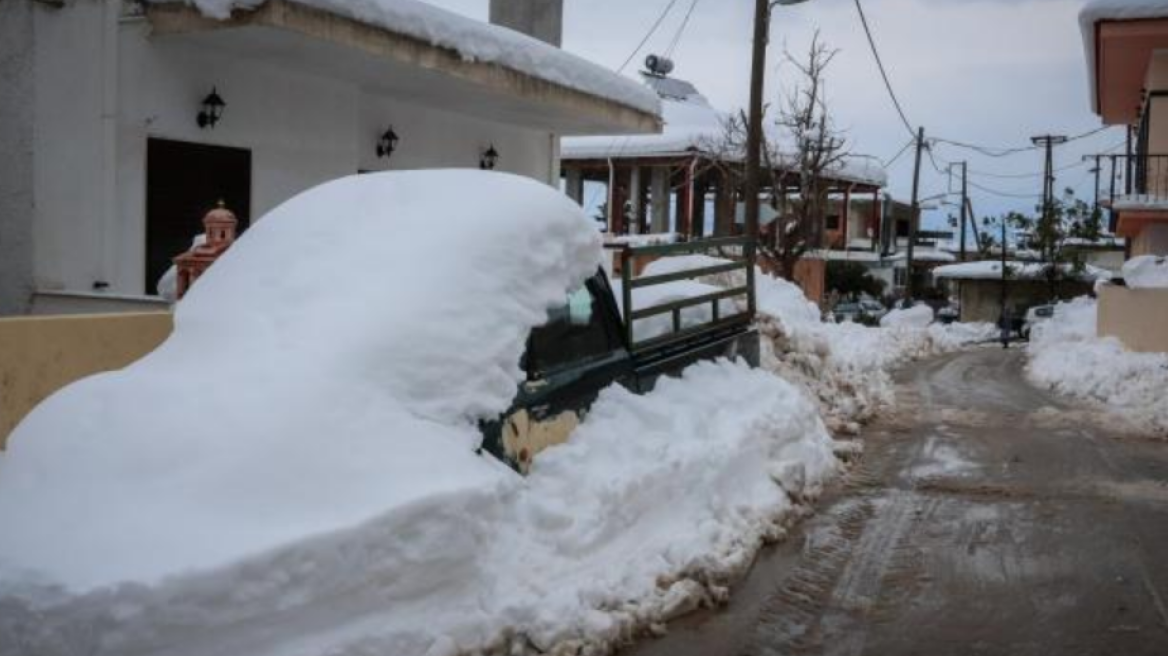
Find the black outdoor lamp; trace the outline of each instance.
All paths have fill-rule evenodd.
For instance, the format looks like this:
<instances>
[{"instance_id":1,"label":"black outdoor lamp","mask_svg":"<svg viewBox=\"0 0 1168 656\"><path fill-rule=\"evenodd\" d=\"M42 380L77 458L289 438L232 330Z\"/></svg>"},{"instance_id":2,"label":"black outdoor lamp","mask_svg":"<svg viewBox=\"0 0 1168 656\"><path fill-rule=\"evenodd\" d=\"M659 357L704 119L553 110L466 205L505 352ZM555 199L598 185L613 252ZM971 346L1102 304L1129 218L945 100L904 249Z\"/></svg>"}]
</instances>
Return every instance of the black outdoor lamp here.
<instances>
[{"instance_id":1,"label":"black outdoor lamp","mask_svg":"<svg viewBox=\"0 0 1168 656\"><path fill-rule=\"evenodd\" d=\"M483 170L494 170L498 162L500 155L492 143L489 148L482 154L480 162L480 168Z\"/></svg>"},{"instance_id":2,"label":"black outdoor lamp","mask_svg":"<svg viewBox=\"0 0 1168 656\"><path fill-rule=\"evenodd\" d=\"M376 148L378 158L390 158L397 148L400 139L391 126L380 138Z\"/></svg>"},{"instance_id":3,"label":"black outdoor lamp","mask_svg":"<svg viewBox=\"0 0 1168 656\"><path fill-rule=\"evenodd\" d=\"M217 89L213 87L212 92L203 100L201 109L197 116L197 122L200 128L214 128L223 114L226 104L217 92Z\"/></svg>"}]
</instances>

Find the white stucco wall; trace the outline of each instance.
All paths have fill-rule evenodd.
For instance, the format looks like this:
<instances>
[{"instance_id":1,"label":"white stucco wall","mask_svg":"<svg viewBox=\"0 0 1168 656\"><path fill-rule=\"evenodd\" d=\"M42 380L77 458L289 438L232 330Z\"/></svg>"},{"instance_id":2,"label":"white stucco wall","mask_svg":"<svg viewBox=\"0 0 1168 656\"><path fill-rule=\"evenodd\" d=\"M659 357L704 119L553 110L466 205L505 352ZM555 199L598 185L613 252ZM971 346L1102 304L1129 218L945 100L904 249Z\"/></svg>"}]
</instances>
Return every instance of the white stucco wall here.
<instances>
[{"instance_id":1,"label":"white stucco wall","mask_svg":"<svg viewBox=\"0 0 1168 656\"><path fill-rule=\"evenodd\" d=\"M547 132L471 117L477 108L420 106L407 100L368 93L358 83L307 74L279 65L226 56L184 40L149 37L149 25L142 19L120 20L117 2L74 0L64 9L35 8L36 62L35 215L35 284L39 289L90 292L96 280L110 283L109 294L144 294L146 227L146 144L150 137L245 148L252 151L252 221L289 197L321 182L365 170L455 167L478 167L480 152L492 143L501 154L498 169L558 184L554 161L556 139ZM199 129L195 120L200 102L214 85L228 104L222 120L214 130ZM391 124L402 140L390 161L375 157L376 138Z\"/></svg>"}]
</instances>

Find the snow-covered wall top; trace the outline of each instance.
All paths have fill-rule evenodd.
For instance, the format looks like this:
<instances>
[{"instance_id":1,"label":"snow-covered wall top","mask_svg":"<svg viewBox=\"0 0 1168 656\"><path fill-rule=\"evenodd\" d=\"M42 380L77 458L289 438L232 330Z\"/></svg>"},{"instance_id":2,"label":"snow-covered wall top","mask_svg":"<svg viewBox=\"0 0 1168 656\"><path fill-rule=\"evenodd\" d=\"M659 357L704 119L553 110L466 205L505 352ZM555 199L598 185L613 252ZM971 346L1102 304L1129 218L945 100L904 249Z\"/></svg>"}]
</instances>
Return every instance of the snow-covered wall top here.
<instances>
[{"instance_id":1,"label":"snow-covered wall top","mask_svg":"<svg viewBox=\"0 0 1168 656\"><path fill-rule=\"evenodd\" d=\"M1096 65L1095 28L1098 22L1164 18L1168 17L1168 4L1163 0L1089 0L1080 12L1079 19L1085 46L1085 52L1089 74L1089 80L1092 108L1098 112L1097 76Z\"/></svg>"},{"instance_id":2,"label":"snow-covered wall top","mask_svg":"<svg viewBox=\"0 0 1168 656\"><path fill-rule=\"evenodd\" d=\"M471 19L416 0L288 0L295 3L325 11L457 52L465 60L499 65L539 79L609 100L658 116L661 110L657 96L634 81L596 64L513 30ZM148 0L157 3L182 2L194 5L203 15L220 20L229 19L232 11L258 8L268 0Z\"/></svg>"},{"instance_id":3,"label":"snow-covered wall top","mask_svg":"<svg viewBox=\"0 0 1168 656\"><path fill-rule=\"evenodd\" d=\"M938 267L932 272L937 279L973 280L997 280L1002 278L1002 265L1000 261L977 261ZM1038 279L1043 277L1047 265L1043 263L1008 261L1007 265L1010 270L1008 277L1012 279ZM1087 265L1079 278L1085 281L1100 280L1110 280L1112 273L1093 266ZM1070 266L1062 265L1065 271L1070 272Z\"/></svg>"},{"instance_id":4,"label":"snow-covered wall top","mask_svg":"<svg viewBox=\"0 0 1168 656\"><path fill-rule=\"evenodd\" d=\"M706 97L695 91L684 98L663 96L661 100L664 128L662 134L646 135L574 137L564 139L561 152L564 160L682 156L693 149L706 152L719 149L719 144L724 141L725 125L728 115L712 106ZM841 166L832 172L836 177L846 181L883 187L887 185L887 173L879 163L869 157L851 157Z\"/></svg>"}]
</instances>

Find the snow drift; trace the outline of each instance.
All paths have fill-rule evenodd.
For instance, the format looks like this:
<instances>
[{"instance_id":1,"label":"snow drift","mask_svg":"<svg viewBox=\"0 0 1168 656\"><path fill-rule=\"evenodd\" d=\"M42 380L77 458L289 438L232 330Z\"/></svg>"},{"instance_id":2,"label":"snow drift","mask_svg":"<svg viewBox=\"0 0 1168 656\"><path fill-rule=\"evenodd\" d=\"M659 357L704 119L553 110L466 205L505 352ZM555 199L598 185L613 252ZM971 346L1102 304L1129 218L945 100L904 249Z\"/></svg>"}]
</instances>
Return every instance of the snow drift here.
<instances>
[{"instance_id":1,"label":"snow drift","mask_svg":"<svg viewBox=\"0 0 1168 656\"><path fill-rule=\"evenodd\" d=\"M260 221L201 279L176 309L174 334L157 351L123 371L94 377L64 389L36 409L12 435L9 452L0 458L0 561L38 570L68 587L81 589L128 580L152 580L184 569L209 567L309 535L366 521L388 505L489 484L489 470L456 456L478 446L473 421L505 410L522 376L518 363L529 329L546 320L546 309L599 266L599 238L589 220L564 196L525 178L469 172L431 172L351 177L323 185L285 203ZM472 203L435 203L456 187ZM314 255L288 267L289 253Z\"/></svg>"},{"instance_id":2,"label":"snow drift","mask_svg":"<svg viewBox=\"0 0 1168 656\"><path fill-rule=\"evenodd\" d=\"M1054 391L1094 403L1118 422L1131 425L1135 430L1168 436L1168 408L1164 403L1164 394L1168 387L1168 355L1136 353L1126 350L1122 343L1113 337L1097 338L1097 302L1084 296L1071 302L1056 305L1054 318L1035 326L1028 349L1030 360L1027 371L1033 382Z\"/></svg>"},{"instance_id":3,"label":"snow drift","mask_svg":"<svg viewBox=\"0 0 1168 656\"><path fill-rule=\"evenodd\" d=\"M1139 256L1126 261L1123 267L1123 277L1127 286L1136 289L1159 289L1168 288L1168 258L1156 256Z\"/></svg>"},{"instance_id":4,"label":"snow drift","mask_svg":"<svg viewBox=\"0 0 1168 656\"><path fill-rule=\"evenodd\" d=\"M125 370L81 381L48 400L19 427L0 463L0 655L210 655L525 654L606 650L684 610L720 599L765 541L778 538L839 466L817 409L795 387L766 372L727 362L699 364L642 397L616 387L605 391L566 445L543 452L526 479L476 450L480 438L474 421L505 410L521 377L518 363L528 331L599 265L599 238L591 221L569 199L538 183L502 174L451 171L379 174L339 180L300 195L256 223L177 306L175 333L158 351ZM305 252L316 257L288 268L286 254ZM473 203L450 202L453 187Z\"/></svg>"}]
</instances>

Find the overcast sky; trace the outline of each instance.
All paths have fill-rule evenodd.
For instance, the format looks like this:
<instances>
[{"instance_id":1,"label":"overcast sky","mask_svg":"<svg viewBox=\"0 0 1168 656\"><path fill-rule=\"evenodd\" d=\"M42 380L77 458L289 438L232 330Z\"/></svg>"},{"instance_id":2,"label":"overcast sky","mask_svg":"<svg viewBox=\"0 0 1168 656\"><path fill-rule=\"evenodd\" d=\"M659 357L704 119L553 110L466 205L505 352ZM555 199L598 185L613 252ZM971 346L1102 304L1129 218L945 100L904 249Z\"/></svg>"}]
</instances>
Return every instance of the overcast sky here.
<instances>
[{"instance_id":1,"label":"overcast sky","mask_svg":"<svg viewBox=\"0 0 1168 656\"><path fill-rule=\"evenodd\" d=\"M910 122L925 127L927 135L997 147L1027 147L1032 135L1048 133L1078 135L1102 126L1090 109L1084 49L1076 15L1085 0L862 0L880 51ZM841 51L828 74L828 91L837 124L846 129L853 151L889 160L910 140L885 91L852 0L813 0L801 5L777 8L772 25L771 64L768 68L768 98L773 99L792 72L779 64L784 47L803 53L817 28L826 42ZM674 56L675 76L691 80L720 109L731 110L745 105L748 97L751 23L754 3L749 0L699 0ZM565 48L614 70L623 63L671 0L565 0ZM940 143L934 149L938 163L969 159L972 183L1007 194L1034 194L1032 199L1007 198L971 188L977 215L1032 209L1041 190L1042 154L1035 151L994 159ZM1075 165L1083 154L1105 151L1124 142L1123 130L1114 128L1056 151L1056 166ZM633 73L648 52L663 51L673 39L692 0L676 0L672 12L626 72ZM911 191L912 159L910 152L890 166L890 192L907 201ZM1095 185L1086 165L1059 174L1058 187L1073 186L1090 202ZM432 3L485 21L489 0L427 0ZM949 180L925 162L922 197L948 191ZM986 175L1037 174L1030 178L993 178ZM943 219L950 209L940 209L930 223Z\"/></svg>"}]
</instances>

